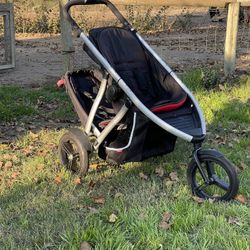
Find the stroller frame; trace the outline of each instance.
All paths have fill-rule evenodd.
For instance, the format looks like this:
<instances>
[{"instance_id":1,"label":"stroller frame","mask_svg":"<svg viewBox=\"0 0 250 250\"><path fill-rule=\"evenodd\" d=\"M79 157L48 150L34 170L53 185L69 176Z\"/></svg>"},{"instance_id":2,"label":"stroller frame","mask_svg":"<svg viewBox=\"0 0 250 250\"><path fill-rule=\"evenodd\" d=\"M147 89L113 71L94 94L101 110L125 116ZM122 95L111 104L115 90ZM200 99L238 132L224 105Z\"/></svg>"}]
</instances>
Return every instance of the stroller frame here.
<instances>
[{"instance_id":1,"label":"stroller frame","mask_svg":"<svg viewBox=\"0 0 250 250\"><path fill-rule=\"evenodd\" d=\"M116 82L138 109L152 121L166 131L188 142L201 143L205 139L206 133L206 125L203 113L195 97L182 81L177 76L173 71L158 55L148 44L136 31L122 15L114 5L109 0L96 0L92 1L88 0L72 0L65 7L66 12L65 15L76 30L86 46L90 49L93 54L104 68ZM148 109L131 90L124 81L105 58L101 54L90 40L84 33L68 13L71 7L75 5L89 5L91 4L105 4L114 14L124 26L134 32L141 43L145 48L166 70L176 81L187 94L192 101L198 113L201 123L201 127L203 135L200 137L194 137L175 128L161 119ZM116 116L115 118L102 133L93 125L93 121L100 103L105 93L108 75L102 81L98 95L91 110L85 126L85 132L89 135L92 130L97 139L97 144L94 146L96 150L109 133L120 121L125 115L128 109L125 105Z\"/></svg>"},{"instance_id":2,"label":"stroller frame","mask_svg":"<svg viewBox=\"0 0 250 250\"><path fill-rule=\"evenodd\" d=\"M81 104L76 96L72 87L66 79L68 93L73 103L75 109L84 127L84 133L74 130L72 133L76 136L74 140L83 140L77 143L79 147L85 147L86 153L84 157L88 157L87 152L96 151L115 127L117 127L121 120L124 118L132 104L151 121L172 135L194 144L193 158L188 168L188 180L191 185L193 193L204 198L212 198L202 190L202 185L215 185L227 191L227 194L217 199L226 200L232 199L236 195L239 186L239 182L233 165L218 152L214 150L202 150L201 146L206 136L206 125L203 113L196 99L192 93L173 71L137 32L122 15L114 5L108 0L70 0L64 7L64 16L76 30L78 36L83 40L84 44L91 52L103 68L105 72L100 84L99 90L88 115L82 109ZM124 28L133 32L143 47L168 73L185 92L195 108L200 121L201 135L191 135L178 129L166 122L155 114L137 97L126 83L96 47L85 33L81 29L70 14L70 7L77 5L91 5L94 4L103 4L107 6L124 26ZM113 79L126 95L127 99L115 116L101 132L94 124L94 119L97 113L99 107L107 89L109 77ZM226 171L230 179L230 185L218 178L215 173L214 168L210 166L210 162L215 162ZM205 183L199 186L195 179L197 169ZM92 143L88 142L91 135L95 135L95 141ZM123 149L128 148L132 142L130 137L129 142ZM206 170L202 167L202 163L206 165ZM65 165L65 159L61 161ZM69 135L67 135L67 140L69 140ZM132 128L131 137L134 128Z\"/></svg>"}]
</instances>

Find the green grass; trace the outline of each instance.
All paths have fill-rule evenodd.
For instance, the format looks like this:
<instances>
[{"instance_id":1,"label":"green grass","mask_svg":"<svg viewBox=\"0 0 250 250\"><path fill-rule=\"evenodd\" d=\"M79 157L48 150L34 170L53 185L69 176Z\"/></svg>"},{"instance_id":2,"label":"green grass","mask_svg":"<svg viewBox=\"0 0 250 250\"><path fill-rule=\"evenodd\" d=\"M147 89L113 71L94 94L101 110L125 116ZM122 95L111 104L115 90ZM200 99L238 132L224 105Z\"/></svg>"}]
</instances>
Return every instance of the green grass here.
<instances>
[{"instance_id":1,"label":"green grass","mask_svg":"<svg viewBox=\"0 0 250 250\"><path fill-rule=\"evenodd\" d=\"M48 86L41 88L25 88L14 86L4 86L0 88L0 122L9 122L14 120L18 120L21 118L25 120L33 116L38 115L48 119L52 118L57 119L69 119L73 117L72 110L72 105L68 102L68 98L65 93L59 90L56 90L54 86Z\"/></svg>"},{"instance_id":2,"label":"green grass","mask_svg":"<svg viewBox=\"0 0 250 250\"><path fill-rule=\"evenodd\" d=\"M37 89L31 89L15 87L0 87L0 119L4 124L19 120L24 124L35 119L41 122L41 126L32 133L28 131L18 139L8 144L0 144L0 162L12 161L12 166L6 167L2 166L0 174L0 249L79 249L82 242L86 241L95 249L240 249L250 249L250 211L249 207L250 191L250 164L249 113L250 79L246 77L236 81L232 86L227 83L224 91L216 90L207 91L201 86L194 91L204 111L208 123L209 135L204 147L211 147L219 149L238 166L243 165L248 167L239 171L241 183L240 193L248 200L246 205L237 201L214 203L207 202L200 204L194 201L186 182L186 168L193 146L178 140L174 153L161 157L157 157L141 163L127 164L120 167L109 166L93 157L91 161L91 169L80 185L75 184L75 177L59 165L57 147L60 136L64 133L65 129L49 129L42 125L44 120L76 119L72 112L72 107L64 91L48 87ZM164 230L160 226L164 212L170 212L172 216L170 230ZM177 171L180 180L169 184L167 177L172 171ZM166 173L165 177L160 178L155 173L155 169L161 165ZM105 202L102 206L95 203L94 197L105 197ZM109 217L113 212L118 218L115 223L109 223ZM149 177L146 181L139 177L140 171ZM193 85L192 77L187 75L189 87ZM228 222L232 218L238 222L232 224ZM48 103L42 105L38 99Z\"/></svg>"}]
</instances>

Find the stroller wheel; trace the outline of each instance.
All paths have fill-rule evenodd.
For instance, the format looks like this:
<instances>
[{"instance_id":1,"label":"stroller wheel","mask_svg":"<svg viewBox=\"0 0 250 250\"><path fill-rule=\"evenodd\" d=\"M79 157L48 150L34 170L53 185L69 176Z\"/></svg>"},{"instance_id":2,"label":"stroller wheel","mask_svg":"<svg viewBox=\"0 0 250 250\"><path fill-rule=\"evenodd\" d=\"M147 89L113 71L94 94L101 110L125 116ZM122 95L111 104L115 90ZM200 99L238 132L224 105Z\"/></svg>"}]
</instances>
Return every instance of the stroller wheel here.
<instances>
[{"instance_id":1,"label":"stroller wheel","mask_svg":"<svg viewBox=\"0 0 250 250\"><path fill-rule=\"evenodd\" d=\"M61 164L74 173L82 177L87 173L89 165L89 154L91 150L91 147L87 137L80 129L74 128L75 129L71 129L62 136L59 143L59 157Z\"/></svg>"},{"instance_id":2,"label":"stroller wheel","mask_svg":"<svg viewBox=\"0 0 250 250\"><path fill-rule=\"evenodd\" d=\"M187 174L188 182L191 186L193 194L199 197L207 199L211 198L218 200L228 200L233 199L236 195L238 191L239 187L239 182L236 171L234 165L221 154L214 150L200 150L198 153L198 157L200 162L201 170L200 170L195 160L192 160L188 167Z\"/></svg>"}]
</instances>

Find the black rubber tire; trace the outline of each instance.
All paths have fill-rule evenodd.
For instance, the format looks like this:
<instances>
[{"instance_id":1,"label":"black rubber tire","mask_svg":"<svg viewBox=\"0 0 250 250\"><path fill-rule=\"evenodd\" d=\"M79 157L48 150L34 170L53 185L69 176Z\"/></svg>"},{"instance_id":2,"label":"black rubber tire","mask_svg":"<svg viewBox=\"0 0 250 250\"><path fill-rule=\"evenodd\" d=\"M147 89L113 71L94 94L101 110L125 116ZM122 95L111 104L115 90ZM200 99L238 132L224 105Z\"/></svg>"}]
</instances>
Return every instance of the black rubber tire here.
<instances>
[{"instance_id":1,"label":"black rubber tire","mask_svg":"<svg viewBox=\"0 0 250 250\"><path fill-rule=\"evenodd\" d=\"M238 192L239 186L239 180L237 174L236 169L233 164L220 153L214 150L200 150L198 154L199 159L202 165L206 164L206 173L208 177L209 175L208 170L212 178L211 180L211 184L206 187L216 186L216 187L222 188L212 182L213 179L217 178L214 172L214 168L211 164L212 162L224 170L227 175L228 183L225 182L218 177L218 180L222 182L225 187L225 183L229 187L224 189L225 193L219 197L217 194L213 194L208 193L201 188L202 185L198 185L196 178L197 172L201 177L197 164L193 158L190 163L187 170L187 175L188 183L191 187L193 194L197 196L202 198L207 199L211 198L217 200L222 200L226 201L230 200L234 198ZM213 174L210 173L213 172Z\"/></svg>"},{"instance_id":2,"label":"black rubber tire","mask_svg":"<svg viewBox=\"0 0 250 250\"><path fill-rule=\"evenodd\" d=\"M60 163L75 174L79 175L81 177L85 176L88 170L89 166L89 154L91 150L91 146L88 140L88 138L80 129L75 128L71 129L62 136L59 142L59 147L58 147Z\"/></svg>"}]
</instances>

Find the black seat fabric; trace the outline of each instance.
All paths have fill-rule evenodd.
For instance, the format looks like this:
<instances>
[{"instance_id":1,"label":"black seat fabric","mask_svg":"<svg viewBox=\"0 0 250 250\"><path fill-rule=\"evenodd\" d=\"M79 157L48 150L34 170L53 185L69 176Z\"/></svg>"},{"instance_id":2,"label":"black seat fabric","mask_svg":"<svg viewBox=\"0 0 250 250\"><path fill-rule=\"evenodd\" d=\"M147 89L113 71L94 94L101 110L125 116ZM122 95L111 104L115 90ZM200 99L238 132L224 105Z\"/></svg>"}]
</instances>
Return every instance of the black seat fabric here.
<instances>
[{"instance_id":1,"label":"black seat fabric","mask_svg":"<svg viewBox=\"0 0 250 250\"><path fill-rule=\"evenodd\" d=\"M101 53L113 67L134 93L144 104L154 112L162 112L176 109L181 105L183 105L187 97L186 93L181 88L163 67L145 51L143 47L133 32L120 28L107 27L109 28L98 28L90 31L90 39L95 45Z\"/></svg>"}]
</instances>

